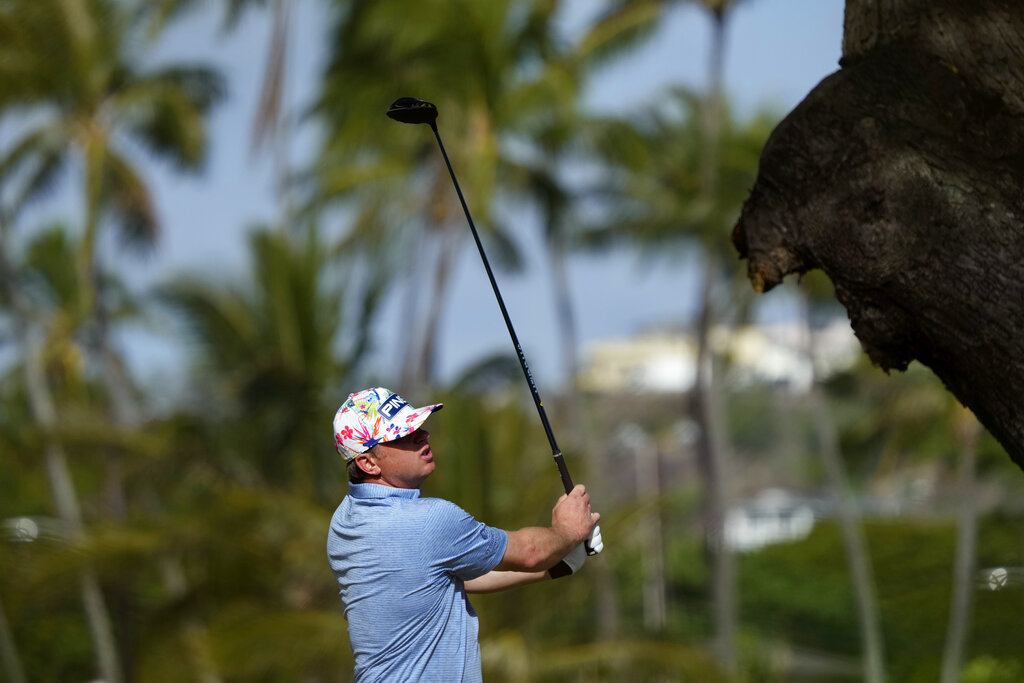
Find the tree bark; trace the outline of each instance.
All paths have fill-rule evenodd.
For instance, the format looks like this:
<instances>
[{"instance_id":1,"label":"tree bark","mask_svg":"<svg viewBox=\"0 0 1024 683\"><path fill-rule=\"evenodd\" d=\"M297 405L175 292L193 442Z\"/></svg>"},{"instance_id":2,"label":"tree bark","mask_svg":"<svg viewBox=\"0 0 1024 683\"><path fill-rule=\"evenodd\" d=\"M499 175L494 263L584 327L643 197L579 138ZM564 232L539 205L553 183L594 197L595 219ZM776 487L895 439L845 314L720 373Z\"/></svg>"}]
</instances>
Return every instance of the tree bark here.
<instances>
[{"instance_id":1,"label":"tree bark","mask_svg":"<svg viewBox=\"0 0 1024 683\"><path fill-rule=\"evenodd\" d=\"M1024 413L1017 408L1024 384L1024 258L1024 192L1024 41L1024 5L1016 0L847 0L841 69L822 81L776 128L763 150L758 178L731 237L741 256L748 259L748 275L756 291L765 292L781 282L785 275L820 268L830 277L864 350L882 370L903 370L915 359L931 368L953 394L979 418L1020 467L1024 468Z\"/></svg>"}]
</instances>

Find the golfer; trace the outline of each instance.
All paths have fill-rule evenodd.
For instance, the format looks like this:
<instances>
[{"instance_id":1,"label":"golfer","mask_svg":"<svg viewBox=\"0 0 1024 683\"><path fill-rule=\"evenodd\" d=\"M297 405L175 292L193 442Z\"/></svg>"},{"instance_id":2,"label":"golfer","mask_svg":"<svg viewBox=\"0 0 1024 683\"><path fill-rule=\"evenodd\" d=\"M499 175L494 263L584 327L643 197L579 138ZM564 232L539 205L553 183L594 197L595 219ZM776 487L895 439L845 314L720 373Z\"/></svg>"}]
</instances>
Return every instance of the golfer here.
<instances>
[{"instance_id":1,"label":"golfer","mask_svg":"<svg viewBox=\"0 0 1024 683\"><path fill-rule=\"evenodd\" d=\"M349 491L332 517L327 542L328 561L339 585L355 662L355 681L415 681L445 683L482 680L477 617L466 593L494 592L551 578L548 570L558 565L557 576L576 572L586 557L582 544L599 520L582 485L560 498L553 509L551 526L506 531L485 525L449 501L419 496L421 484L437 467L423 423L442 403L414 409L400 396L384 388L371 388L350 395L333 417L335 445L348 462ZM598 536L591 542L598 550L602 545Z\"/></svg>"}]
</instances>

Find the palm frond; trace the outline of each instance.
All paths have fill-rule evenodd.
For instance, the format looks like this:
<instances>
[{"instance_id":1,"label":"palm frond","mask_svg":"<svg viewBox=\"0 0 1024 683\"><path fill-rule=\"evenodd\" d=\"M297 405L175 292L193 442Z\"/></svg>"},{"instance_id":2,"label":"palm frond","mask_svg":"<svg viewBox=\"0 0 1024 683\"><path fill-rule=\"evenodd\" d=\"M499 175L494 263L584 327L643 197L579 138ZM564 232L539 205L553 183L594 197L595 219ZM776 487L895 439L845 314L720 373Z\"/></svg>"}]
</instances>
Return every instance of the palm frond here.
<instances>
[{"instance_id":1,"label":"palm frond","mask_svg":"<svg viewBox=\"0 0 1024 683\"><path fill-rule=\"evenodd\" d=\"M51 224L36 232L26 248L24 259L26 270L31 276L34 285L31 289L35 299L45 298L51 306L72 311L78 302L78 282L75 269L75 256L77 245L63 224Z\"/></svg>"},{"instance_id":2,"label":"palm frond","mask_svg":"<svg viewBox=\"0 0 1024 683\"><path fill-rule=\"evenodd\" d=\"M221 76L213 70L200 67L174 67L126 83L116 94L113 99L119 125L136 141L158 157L172 162L181 171L192 171L201 169L207 150L207 143L204 119L212 107L222 100L225 94L225 87Z\"/></svg>"},{"instance_id":3,"label":"palm frond","mask_svg":"<svg viewBox=\"0 0 1024 683\"><path fill-rule=\"evenodd\" d=\"M17 177L19 173L27 173L32 174L32 170L25 171L26 167L41 158L48 157L65 149L66 141L66 130L60 122L53 122L34 127L20 137L0 159L0 183L7 184Z\"/></svg>"},{"instance_id":4,"label":"palm frond","mask_svg":"<svg viewBox=\"0 0 1024 683\"><path fill-rule=\"evenodd\" d=\"M493 217L489 222L490 229L480 239L486 243L485 250L488 255L488 259L498 268L506 272L513 273L521 272L524 267L524 259L521 251L514 237L516 233L514 229L507 226L501 218Z\"/></svg>"},{"instance_id":5,"label":"palm frond","mask_svg":"<svg viewBox=\"0 0 1024 683\"><path fill-rule=\"evenodd\" d=\"M35 202L42 201L52 194L66 166L67 158L67 150L60 140L50 138L50 140L40 140L41 144L33 150L26 150L26 157L12 163L11 174L18 173L18 183L9 208L10 216L17 218L25 208ZM2 176L6 171L0 171L0 183L4 183ZM20 167L14 171L14 165Z\"/></svg>"},{"instance_id":6,"label":"palm frond","mask_svg":"<svg viewBox=\"0 0 1024 683\"><path fill-rule=\"evenodd\" d=\"M145 181L132 166L117 154L109 151L105 159L102 192L104 205L109 207L118 225L121 239L126 246L135 249L144 249L152 247L157 238L160 225L149 188Z\"/></svg>"},{"instance_id":7,"label":"palm frond","mask_svg":"<svg viewBox=\"0 0 1024 683\"><path fill-rule=\"evenodd\" d=\"M577 58L584 61L592 68L641 45L658 28L658 21L662 15L664 2L660 0L622 0L603 13L588 30L576 47Z\"/></svg>"},{"instance_id":8,"label":"palm frond","mask_svg":"<svg viewBox=\"0 0 1024 683\"><path fill-rule=\"evenodd\" d=\"M234 290L221 288L195 279L183 278L161 288L159 295L160 300L182 314L190 337L200 352L221 368L228 370L252 361L252 349L261 342L261 331L249 311L249 305L244 296Z\"/></svg>"},{"instance_id":9,"label":"palm frond","mask_svg":"<svg viewBox=\"0 0 1024 683\"><path fill-rule=\"evenodd\" d=\"M264 71L260 96L251 136L250 148L254 151L258 150L264 142L275 135L280 115L284 88L285 66L289 36L290 11L291 7L289 0L274 0L274 6L270 42L267 54L267 61Z\"/></svg>"}]
</instances>

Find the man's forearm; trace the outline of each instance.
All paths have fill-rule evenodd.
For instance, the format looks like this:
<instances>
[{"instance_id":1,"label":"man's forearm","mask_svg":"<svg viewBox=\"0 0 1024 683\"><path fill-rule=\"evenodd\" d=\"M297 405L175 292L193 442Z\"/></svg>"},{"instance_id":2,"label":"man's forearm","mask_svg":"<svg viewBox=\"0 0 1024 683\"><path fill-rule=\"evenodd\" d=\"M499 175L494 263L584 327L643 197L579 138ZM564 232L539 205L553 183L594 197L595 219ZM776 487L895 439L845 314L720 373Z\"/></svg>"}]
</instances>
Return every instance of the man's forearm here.
<instances>
[{"instance_id":1,"label":"man's forearm","mask_svg":"<svg viewBox=\"0 0 1024 683\"><path fill-rule=\"evenodd\" d=\"M551 578L546 571L528 572L506 571L493 570L487 574L465 582L464 586L467 593L479 594L496 592L519 586L538 582Z\"/></svg>"},{"instance_id":2,"label":"man's forearm","mask_svg":"<svg viewBox=\"0 0 1024 683\"><path fill-rule=\"evenodd\" d=\"M545 571L559 562L579 541L560 533L552 528L544 527L527 527L519 530L508 532L508 544L503 558L496 568L500 571L527 572Z\"/></svg>"}]
</instances>

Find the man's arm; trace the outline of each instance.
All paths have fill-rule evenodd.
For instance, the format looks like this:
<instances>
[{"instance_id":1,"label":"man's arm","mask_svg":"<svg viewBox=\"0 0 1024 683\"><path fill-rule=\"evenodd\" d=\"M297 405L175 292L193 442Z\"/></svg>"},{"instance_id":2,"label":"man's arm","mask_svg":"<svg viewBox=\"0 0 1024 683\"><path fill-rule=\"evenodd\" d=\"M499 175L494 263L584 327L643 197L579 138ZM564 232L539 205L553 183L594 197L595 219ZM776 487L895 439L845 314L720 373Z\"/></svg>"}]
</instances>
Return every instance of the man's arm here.
<instances>
[{"instance_id":1,"label":"man's arm","mask_svg":"<svg viewBox=\"0 0 1024 683\"><path fill-rule=\"evenodd\" d=\"M554 567L547 571L527 572L505 571L494 570L485 575L464 583L465 590L470 593L486 593L495 592L551 578L558 578L576 573L586 561L587 553L582 543L577 545Z\"/></svg>"},{"instance_id":2,"label":"man's arm","mask_svg":"<svg viewBox=\"0 0 1024 683\"><path fill-rule=\"evenodd\" d=\"M529 527L514 531L507 532L508 540L503 558L491 573L511 572L518 574L537 574L532 579L526 576L515 581L513 577L495 578L488 579L487 584L500 582L502 588L542 580L547 576L546 571L555 565L587 538L601 516L592 512L584 486L578 484L570 494L561 496L553 509L551 527ZM473 581L488 578L487 574ZM480 587L473 585L474 593ZM472 582L466 584L469 591Z\"/></svg>"},{"instance_id":3,"label":"man's arm","mask_svg":"<svg viewBox=\"0 0 1024 683\"><path fill-rule=\"evenodd\" d=\"M464 586L467 593L477 594L492 593L523 585L539 582L551 578L547 571L527 572L493 570L487 574L465 582Z\"/></svg>"},{"instance_id":4,"label":"man's arm","mask_svg":"<svg viewBox=\"0 0 1024 683\"><path fill-rule=\"evenodd\" d=\"M503 557L495 569L499 571L527 572L546 571L559 562L570 550L581 542L576 535L563 529L540 527L529 527L509 532L507 546Z\"/></svg>"}]
</instances>

